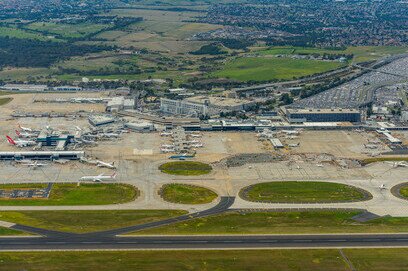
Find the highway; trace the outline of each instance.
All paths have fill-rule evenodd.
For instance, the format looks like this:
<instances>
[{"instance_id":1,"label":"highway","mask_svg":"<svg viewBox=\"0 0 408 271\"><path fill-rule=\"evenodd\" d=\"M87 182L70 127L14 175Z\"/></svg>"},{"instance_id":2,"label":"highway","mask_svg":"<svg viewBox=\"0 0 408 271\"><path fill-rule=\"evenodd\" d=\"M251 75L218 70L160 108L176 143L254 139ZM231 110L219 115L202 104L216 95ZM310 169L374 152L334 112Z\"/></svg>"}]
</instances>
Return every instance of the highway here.
<instances>
[{"instance_id":1,"label":"highway","mask_svg":"<svg viewBox=\"0 0 408 271\"><path fill-rule=\"evenodd\" d=\"M196 235L186 236L118 236L118 235L140 230L156 227L205 216L218 214L226 211L234 204L235 197L222 197L217 205L207 210L160 221L105 231L80 234L61 232L15 224L9 228L35 233L41 236L29 237L0 237L0 251L34 250L66 250L131 249L230 249L253 248L312 248L335 247L386 247L399 246L408 247L408 234L340 234L332 235L328 234L316 235L219 235L198 236Z\"/></svg>"}]
</instances>

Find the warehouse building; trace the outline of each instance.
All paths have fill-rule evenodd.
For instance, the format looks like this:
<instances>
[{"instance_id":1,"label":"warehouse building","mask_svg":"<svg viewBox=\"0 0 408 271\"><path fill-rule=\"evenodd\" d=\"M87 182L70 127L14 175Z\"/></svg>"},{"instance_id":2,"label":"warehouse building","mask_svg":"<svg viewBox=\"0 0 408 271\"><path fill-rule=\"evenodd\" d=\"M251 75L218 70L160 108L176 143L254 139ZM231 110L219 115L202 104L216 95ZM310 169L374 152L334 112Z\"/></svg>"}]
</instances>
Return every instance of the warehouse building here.
<instances>
[{"instance_id":1,"label":"warehouse building","mask_svg":"<svg viewBox=\"0 0 408 271\"><path fill-rule=\"evenodd\" d=\"M49 89L47 85L43 85L25 84L6 84L0 87L1 90L11 91L15 91L34 92L38 92L45 91Z\"/></svg>"},{"instance_id":2,"label":"warehouse building","mask_svg":"<svg viewBox=\"0 0 408 271\"><path fill-rule=\"evenodd\" d=\"M292 109L286 108L283 110L289 122L361 122L361 111L354 109Z\"/></svg>"}]
</instances>

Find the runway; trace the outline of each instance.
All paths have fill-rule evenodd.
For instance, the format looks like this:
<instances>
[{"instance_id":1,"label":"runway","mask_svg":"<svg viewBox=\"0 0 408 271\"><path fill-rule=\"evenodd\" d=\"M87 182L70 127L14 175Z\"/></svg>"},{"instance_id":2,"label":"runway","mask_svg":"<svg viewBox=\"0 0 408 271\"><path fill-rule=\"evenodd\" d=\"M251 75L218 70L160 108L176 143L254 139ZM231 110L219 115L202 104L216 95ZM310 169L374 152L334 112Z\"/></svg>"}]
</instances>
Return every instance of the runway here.
<instances>
[{"instance_id":1,"label":"runway","mask_svg":"<svg viewBox=\"0 0 408 271\"><path fill-rule=\"evenodd\" d=\"M10 228L34 233L41 236L31 237L0 237L0 251L37 250L93 250L112 249L116 250L125 249L219 249L282 248L309 248L340 247L408 247L408 234L344 234L332 235L328 234L318 235L248 235L182 236L117 236L119 235L144 229L162 226L174 223L221 213L229 209L234 202L235 197L222 197L217 205L207 210L160 221L105 231L82 234L76 234L49 230L16 224Z\"/></svg>"},{"instance_id":2,"label":"runway","mask_svg":"<svg viewBox=\"0 0 408 271\"><path fill-rule=\"evenodd\" d=\"M47 238L0 238L0 251L6 251L29 250L95 250L112 249L116 250L125 249L240 249L244 248L249 249L260 248L258 249L275 248L313 248L364 247L408 247L408 234L380 234L376 235L280 235L236 236L179 236L131 237L99 237L83 235Z\"/></svg>"}]
</instances>

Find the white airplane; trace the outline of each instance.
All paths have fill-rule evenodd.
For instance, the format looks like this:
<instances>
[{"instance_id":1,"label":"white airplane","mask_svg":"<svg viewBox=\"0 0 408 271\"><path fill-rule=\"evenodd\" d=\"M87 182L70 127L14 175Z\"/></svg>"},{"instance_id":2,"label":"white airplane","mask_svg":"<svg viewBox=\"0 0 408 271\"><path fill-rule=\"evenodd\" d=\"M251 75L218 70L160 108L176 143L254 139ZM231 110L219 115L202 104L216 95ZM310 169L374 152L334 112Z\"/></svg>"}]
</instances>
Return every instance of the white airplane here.
<instances>
[{"instance_id":1,"label":"white airplane","mask_svg":"<svg viewBox=\"0 0 408 271\"><path fill-rule=\"evenodd\" d=\"M116 165L115 167L114 162L110 163L105 162L98 160L97 161L97 166L99 167L103 167L111 169L116 169Z\"/></svg>"},{"instance_id":2,"label":"white airplane","mask_svg":"<svg viewBox=\"0 0 408 271\"><path fill-rule=\"evenodd\" d=\"M170 136L174 134L171 132L164 132L166 131L162 132L161 131L160 136Z\"/></svg>"},{"instance_id":3,"label":"white airplane","mask_svg":"<svg viewBox=\"0 0 408 271\"><path fill-rule=\"evenodd\" d=\"M174 144L162 144L161 147L164 148L174 148Z\"/></svg>"},{"instance_id":4,"label":"white airplane","mask_svg":"<svg viewBox=\"0 0 408 271\"><path fill-rule=\"evenodd\" d=\"M19 123L18 126L22 131L29 132L33 132L33 130L32 129L27 127L22 127Z\"/></svg>"},{"instance_id":5,"label":"white airplane","mask_svg":"<svg viewBox=\"0 0 408 271\"><path fill-rule=\"evenodd\" d=\"M22 140L20 139L14 140L9 136L7 135L6 137L9 143L12 145L19 147L23 147L32 146L36 144L36 142L32 140Z\"/></svg>"},{"instance_id":6,"label":"white airplane","mask_svg":"<svg viewBox=\"0 0 408 271\"><path fill-rule=\"evenodd\" d=\"M48 164L44 163L39 163L38 161L34 161L34 162L29 160L27 161L28 160L24 160L17 163L21 163L22 165L30 167L34 169L45 166L49 165Z\"/></svg>"},{"instance_id":7,"label":"white airplane","mask_svg":"<svg viewBox=\"0 0 408 271\"><path fill-rule=\"evenodd\" d=\"M381 190L387 189L385 185L386 184L381 184L379 187L380 191Z\"/></svg>"},{"instance_id":8,"label":"white airplane","mask_svg":"<svg viewBox=\"0 0 408 271\"><path fill-rule=\"evenodd\" d=\"M103 133L102 135L103 137L112 138L118 138L120 135L116 133Z\"/></svg>"},{"instance_id":9,"label":"white airplane","mask_svg":"<svg viewBox=\"0 0 408 271\"><path fill-rule=\"evenodd\" d=\"M175 151L175 149L173 148L161 148L161 152L164 153L176 152Z\"/></svg>"},{"instance_id":10,"label":"white airplane","mask_svg":"<svg viewBox=\"0 0 408 271\"><path fill-rule=\"evenodd\" d=\"M89 140L82 138L81 137L80 141L85 144L92 145L98 145L98 143L96 143L96 142L92 140Z\"/></svg>"},{"instance_id":11,"label":"white airplane","mask_svg":"<svg viewBox=\"0 0 408 271\"><path fill-rule=\"evenodd\" d=\"M197 144L202 143L200 141L196 140L192 140L190 141L185 141L186 144Z\"/></svg>"},{"instance_id":12,"label":"white airplane","mask_svg":"<svg viewBox=\"0 0 408 271\"><path fill-rule=\"evenodd\" d=\"M28 133L23 131L21 132L17 130L15 130L16 135L20 138L29 138L34 137L37 135L30 133Z\"/></svg>"},{"instance_id":13,"label":"white airplane","mask_svg":"<svg viewBox=\"0 0 408 271\"><path fill-rule=\"evenodd\" d=\"M289 147L296 147L300 146L300 143L297 143L293 144L288 144Z\"/></svg>"},{"instance_id":14,"label":"white airplane","mask_svg":"<svg viewBox=\"0 0 408 271\"><path fill-rule=\"evenodd\" d=\"M95 176L84 176L79 179L79 181L90 181L97 182L112 181L116 179L117 173L115 172L111 175L106 175L102 174Z\"/></svg>"},{"instance_id":15,"label":"white airplane","mask_svg":"<svg viewBox=\"0 0 408 271\"><path fill-rule=\"evenodd\" d=\"M408 167L408 164L406 162L402 161L398 162L386 162L392 165L392 167L396 168L399 167Z\"/></svg>"},{"instance_id":16,"label":"white airplane","mask_svg":"<svg viewBox=\"0 0 408 271\"><path fill-rule=\"evenodd\" d=\"M295 130L283 130L280 132L282 132L288 135L299 135L300 133L299 131Z\"/></svg>"},{"instance_id":17,"label":"white airplane","mask_svg":"<svg viewBox=\"0 0 408 271\"><path fill-rule=\"evenodd\" d=\"M201 143L194 143L196 144L192 144L191 147L198 148L204 147L203 146L203 144Z\"/></svg>"}]
</instances>

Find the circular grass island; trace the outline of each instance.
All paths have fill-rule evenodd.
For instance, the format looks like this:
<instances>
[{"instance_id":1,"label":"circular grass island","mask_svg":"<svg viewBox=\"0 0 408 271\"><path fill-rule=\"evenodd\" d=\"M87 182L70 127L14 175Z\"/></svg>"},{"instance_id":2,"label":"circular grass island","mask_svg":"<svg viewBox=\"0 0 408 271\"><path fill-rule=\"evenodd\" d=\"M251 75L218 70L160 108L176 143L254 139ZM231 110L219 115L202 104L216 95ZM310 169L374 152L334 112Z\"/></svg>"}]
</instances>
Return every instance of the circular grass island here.
<instances>
[{"instance_id":1,"label":"circular grass island","mask_svg":"<svg viewBox=\"0 0 408 271\"><path fill-rule=\"evenodd\" d=\"M372 195L368 192L359 188L339 183L300 181L280 181L278 182L271 182L255 184L244 188L239 193L240 197L248 201L274 203L325 203L348 202L362 201L371 199Z\"/></svg>"},{"instance_id":2,"label":"circular grass island","mask_svg":"<svg viewBox=\"0 0 408 271\"><path fill-rule=\"evenodd\" d=\"M391 193L395 196L402 199L408 200L408 182L404 182L406 183L402 183L398 184L391 188Z\"/></svg>"},{"instance_id":3,"label":"circular grass island","mask_svg":"<svg viewBox=\"0 0 408 271\"><path fill-rule=\"evenodd\" d=\"M111 184L103 183L80 183L79 187L76 183L54 183L51 188L48 198L38 196L42 194L41 190L46 191L48 184L44 183L26 183L24 184L0 184L0 190L7 191L17 190L24 191L32 191L32 193L39 193L37 197L25 198L0 198L0 206L45 206L68 205L95 205L116 204L129 202L134 200L138 197L140 193L138 189L132 185L116 183Z\"/></svg>"},{"instance_id":4,"label":"circular grass island","mask_svg":"<svg viewBox=\"0 0 408 271\"><path fill-rule=\"evenodd\" d=\"M177 161L173 162L170 162L163 164L159 166L159 170L164 173L174 175L195 176L200 175L204 175L209 173L213 170L212 169L211 165L199 162L191 161Z\"/></svg>"},{"instance_id":5,"label":"circular grass island","mask_svg":"<svg viewBox=\"0 0 408 271\"><path fill-rule=\"evenodd\" d=\"M175 183L171 184L166 184L162 186L159 192L161 196L165 201L174 203L185 204L204 204L209 203L216 199L218 196L216 193L209 189L202 187L193 185L185 184L178 184Z\"/></svg>"}]
</instances>

